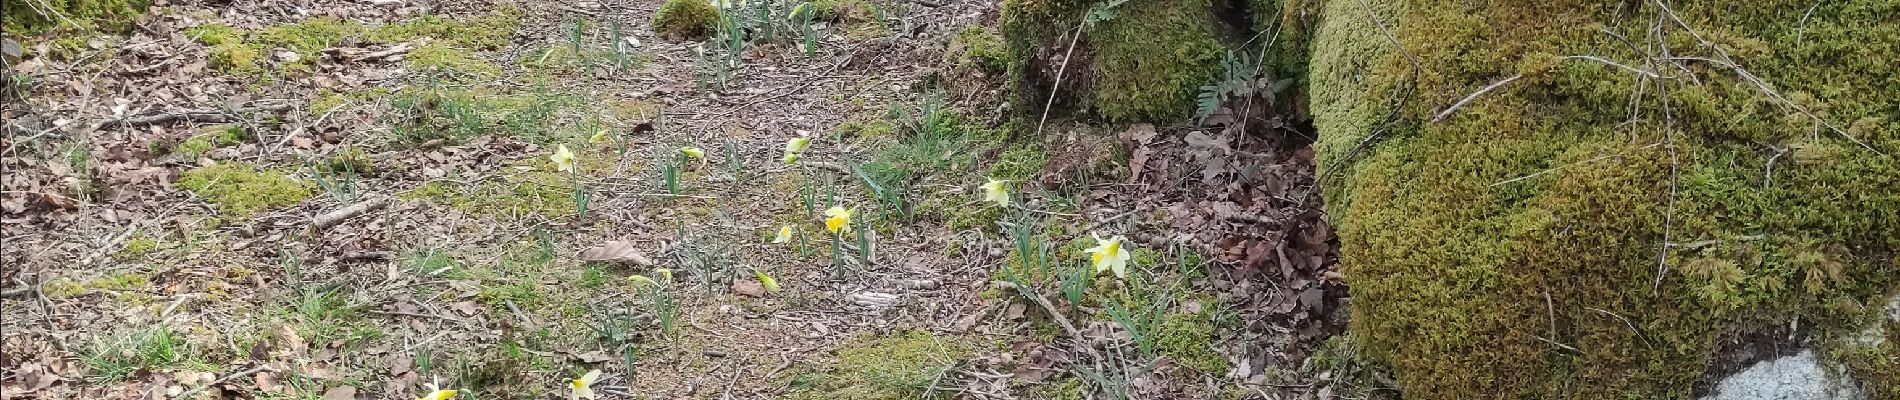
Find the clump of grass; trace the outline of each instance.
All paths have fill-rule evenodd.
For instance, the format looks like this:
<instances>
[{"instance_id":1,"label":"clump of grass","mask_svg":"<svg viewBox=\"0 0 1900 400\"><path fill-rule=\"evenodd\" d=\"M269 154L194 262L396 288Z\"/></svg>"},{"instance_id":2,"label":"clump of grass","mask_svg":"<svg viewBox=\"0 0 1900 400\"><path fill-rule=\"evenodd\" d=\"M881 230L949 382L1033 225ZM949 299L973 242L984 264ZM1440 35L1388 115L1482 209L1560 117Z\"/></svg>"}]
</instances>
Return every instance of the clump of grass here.
<instances>
[{"instance_id":1,"label":"clump of grass","mask_svg":"<svg viewBox=\"0 0 1900 400\"><path fill-rule=\"evenodd\" d=\"M138 370L160 369L181 365L188 362L193 349L186 339L165 325L160 324L129 335L113 335L110 340L95 342L81 357L88 370L88 375L96 382L107 383L125 380Z\"/></svg>"}]
</instances>

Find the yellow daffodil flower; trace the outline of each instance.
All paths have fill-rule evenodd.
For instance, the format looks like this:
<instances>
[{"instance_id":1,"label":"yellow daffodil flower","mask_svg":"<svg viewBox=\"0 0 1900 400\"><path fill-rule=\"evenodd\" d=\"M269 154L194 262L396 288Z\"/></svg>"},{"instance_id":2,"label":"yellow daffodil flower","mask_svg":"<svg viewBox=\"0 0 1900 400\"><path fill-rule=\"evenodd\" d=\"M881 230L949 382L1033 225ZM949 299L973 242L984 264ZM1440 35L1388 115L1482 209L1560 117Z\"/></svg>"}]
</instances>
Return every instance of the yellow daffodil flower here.
<instances>
[{"instance_id":1,"label":"yellow daffodil flower","mask_svg":"<svg viewBox=\"0 0 1900 400\"><path fill-rule=\"evenodd\" d=\"M448 400L456 396L458 392L457 390L435 390L428 395L417 399L418 400Z\"/></svg>"},{"instance_id":2,"label":"yellow daffodil flower","mask_svg":"<svg viewBox=\"0 0 1900 400\"><path fill-rule=\"evenodd\" d=\"M755 275L766 291L773 293L778 293L781 289L776 280L762 271L755 270Z\"/></svg>"},{"instance_id":3,"label":"yellow daffodil flower","mask_svg":"<svg viewBox=\"0 0 1900 400\"><path fill-rule=\"evenodd\" d=\"M839 233L843 230L848 229L852 215L852 211L840 206L832 206L823 213L828 217L824 221L827 229L833 233Z\"/></svg>"},{"instance_id":4,"label":"yellow daffodil flower","mask_svg":"<svg viewBox=\"0 0 1900 400\"><path fill-rule=\"evenodd\" d=\"M795 23L802 13L807 12L809 8L810 2L804 2L793 8L787 16L787 21Z\"/></svg>"},{"instance_id":5,"label":"yellow daffodil flower","mask_svg":"<svg viewBox=\"0 0 1900 400\"><path fill-rule=\"evenodd\" d=\"M560 145L555 153L550 156L550 160L554 163L557 171L564 172L577 172L575 168L575 154L564 145Z\"/></svg>"},{"instance_id":6,"label":"yellow daffodil flower","mask_svg":"<svg viewBox=\"0 0 1900 400\"><path fill-rule=\"evenodd\" d=\"M704 152L702 149L695 147L680 147L679 152L683 155L692 159L704 159Z\"/></svg>"},{"instance_id":7,"label":"yellow daffodil flower","mask_svg":"<svg viewBox=\"0 0 1900 400\"><path fill-rule=\"evenodd\" d=\"M793 231L791 225L785 225L779 230L772 241L775 244L783 244L787 243L791 240Z\"/></svg>"},{"instance_id":8,"label":"yellow daffodil flower","mask_svg":"<svg viewBox=\"0 0 1900 400\"><path fill-rule=\"evenodd\" d=\"M653 279L640 275L633 275L628 277L628 281L638 286L649 285L658 285Z\"/></svg>"},{"instance_id":9,"label":"yellow daffodil flower","mask_svg":"<svg viewBox=\"0 0 1900 400\"><path fill-rule=\"evenodd\" d=\"M783 159L785 163L790 164L795 162L801 157L800 153L808 147L810 142L810 138L801 136L788 141L785 146L785 153Z\"/></svg>"},{"instance_id":10,"label":"yellow daffodil flower","mask_svg":"<svg viewBox=\"0 0 1900 400\"><path fill-rule=\"evenodd\" d=\"M1097 246L1086 250L1090 255L1092 263L1097 273L1107 270L1112 270L1117 277L1125 279L1128 261L1131 257L1129 251L1123 247L1124 237L1116 236L1107 240L1095 235L1094 239L1098 242Z\"/></svg>"},{"instance_id":11,"label":"yellow daffodil flower","mask_svg":"<svg viewBox=\"0 0 1900 400\"><path fill-rule=\"evenodd\" d=\"M796 153L804 151L809 146L810 138L806 137L798 137L788 141L785 147L785 152L790 153Z\"/></svg>"},{"instance_id":12,"label":"yellow daffodil flower","mask_svg":"<svg viewBox=\"0 0 1900 400\"><path fill-rule=\"evenodd\" d=\"M983 202L995 202L1001 207L1008 207L1010 200L1010 195L1005 180L990 179L987 183L983 184L981 188L984 192Z\"/></svg>"},{"instance_id":13,"label":"yellow daffodil flower","mask_svg":"<svg viewBox=\"0 0 1900 400\"><path fill-rule=\"evenodd\" d=\"M673 271L669 269L664 268L654 269L654 273L659 276L663 279L669 282L673 280Z\"/></svg>"},{"instance_id":14,"label":"yellow daffodil flower","mask_svg":"<svg viewBox=\"0 0 1900 400\"><path fill-rule=\"evenodd\" d=\"M593 400L598 398L596 393L590 388L600 377L602 372L598 369L589 371L579 378L572 380L570 384L571 390L571 394L570 398L575 400L582 399L586 399Z\"/></svg>"},{"instance_id":15,"label":"yellow daffodil flower","mask_svg":"<svg viewBox=\"0 0 1900 400\"><path fill-rule=\"evenodd\" d=\"M588 142L598 144L607 142L610 138L610 131L606 129L602 129L594 133L590 138Z\"/></svg>"}]
</instances>

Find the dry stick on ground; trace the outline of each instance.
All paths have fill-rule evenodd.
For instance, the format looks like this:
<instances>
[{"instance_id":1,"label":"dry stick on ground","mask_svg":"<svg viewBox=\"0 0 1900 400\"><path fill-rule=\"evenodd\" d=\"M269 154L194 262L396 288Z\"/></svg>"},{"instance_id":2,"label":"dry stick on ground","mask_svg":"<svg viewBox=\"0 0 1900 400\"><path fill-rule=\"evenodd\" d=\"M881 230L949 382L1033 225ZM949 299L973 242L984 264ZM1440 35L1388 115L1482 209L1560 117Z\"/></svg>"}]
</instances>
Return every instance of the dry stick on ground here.
<instances>
[{"instance_id":1,"label":"dry stick on ground","mask_svg":"<svg viewBox=\"0 0 1900 400\"><path fill-rule=\"evenodd\" d=\"M217 123L233 121L231 114L240 114L264 111L279 112L290 109L292 105L286 104L272 105L237 109L229 112L210 110L197 110L137 116L103 121L97 124L94 128L135 126L155 124L162 124L180 121L207 123Z\"/></svg>"},{"instance_id":2,"label":"dry stick on ground","mask_svg":"<svg viewBox=\"0 0 1900 400\"><path fill-rule=\"evenodd\" d=\"M312 219L311 227L318 230L330 228L344 221L387 206L390 202L388 198L375 198L317 216Z\"/></svg>"},{"instance_id":3,"label":"dry stick on ground","mask_svg":"<svg viewBox=\"0 0 1900 400\"><path fill-rule=\"evenodd\" d=\"M992 284L1002 288L1013 289L1042 307L1070 336L1076 340L1081 347L1098 360L1103 356L1095 350L1092 345L1088 344L1077 328L1064 316L1060 313L1056 307L1045 298L1032 290L1007 281L993 281Z\"/></svg>"},{"instance_id":4,"label":"dry stick on ground","mask_svg":"<svg viewBox=\"0 0 1900 400\"><path fill-rule=\"evenodd\" d=\"M1064 55L1063 62L1059 69L1052 86L1034 136L1039 137L1045 125L1054 100L1059 92L1060 85L1071 59L1073 50L1083 31L1087 18L1085 17L1082 21L1078 22L1078 26Z\"/></svg>"}]
</instances>

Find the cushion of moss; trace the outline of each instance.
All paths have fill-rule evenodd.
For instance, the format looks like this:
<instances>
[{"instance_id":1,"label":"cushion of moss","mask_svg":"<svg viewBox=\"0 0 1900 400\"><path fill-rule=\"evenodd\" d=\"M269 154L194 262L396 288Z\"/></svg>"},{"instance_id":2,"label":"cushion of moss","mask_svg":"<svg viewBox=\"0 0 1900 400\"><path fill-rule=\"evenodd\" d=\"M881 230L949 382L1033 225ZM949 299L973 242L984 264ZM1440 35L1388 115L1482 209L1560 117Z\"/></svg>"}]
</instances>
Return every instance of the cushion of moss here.
<instances>
[{"instance_id":1,"label":"cushion of moss","mask_svg":"<svg viewBox=\"0 0 1900 400\"><path fill-rule=\"evenodd\" d=\"M242 73L257 73L263 71L264 52L273 48L281 48L300 54L299 65L314 62L320 51L332 47L350 37L359 37L370 42L395 43L431 39L409 55L410 64L416 68L445 70L480 76L491 75L496 66L474 57L474 50L499 47L505 44L519 23L519 9L509 6L500 8L482 17L466 20L459 20L436 16L424 16L410 20L376 27L367 27L358 22L327 16L320 16L249 32L240 31L228 25L213 23L187 28L187 36L210 47L210 65L221 70Z\"/></svg>"},{"instance_id":2,"label":"cushion of moss","mask_svg":"<svg viewBox=\"0 0 1900 400\"><path fill-rule=\"evenodd\" d=\"M129 28L132 20L144 12L150 2L145 0L0 0L0 15L6 15L0 26L10 34L31 36L57 29L71 29L82 32L99 30L117 31ZM52 11L59 15L48 15L43 11Z\"/></svg>"},{"instance_id":3,"label":"cushion of moss","mask_svg":"<svg viewBox=\"0 0 1900 400\"><path fill-rule=\"evenodd\" d=\"M1558 61L1561 55L1593 55L1640 65L1641 55L1598 27L1640 40L1659 12L1653 4L1627 7L1582 1L1474 5L1450 0L1327 0L1312 41L1311 94L1322 169L1341 173L1327 188L1329 213L1339 227L1342 265L1353 293L1352 332L1372 358L1391 366L1407 398L1686 398L1720 340L1738 332L1786 327L1795 318L1823 335L1851 330L1896 290L1896 250L1900 248L1900 160L1900 96L1900 67L1879 59L1900 49L1900 4L1770 2L1743 6L1711 1L1670 2L1679 17L1781 92L1879 151L1869 151L1776 104L1731 71L1705 63L1684 63L1700 82L1669 81L1667 121L1653 82L1633 118L1628 111L1636 77L1626 71L1589 61ZM1438 110L1497 80L1522 72L1526 77L1466 105L1442 124L1427 122ZM1666 39L1677 54L1710 54L1680 27L1670 27ZM1659 286L1659 247L1668 242L1700 244L1671 247ZM1362 155L1346 157L1373 132L1384 132ZM1407 56L1394 51L1385 29L1397 37Z\"/></svg>"},{"instance_id":4,"label":"cushion of moss","mask_svg":"<svg viewBox=\"0 0 1900 400\"><path fill-rule=\"evenodd\" d=\"M310 196L314 192L309 185L292 179L281 173L269 171L260 171L251 165L242 163L223 163L186 171L180 174L178 186L211 203L219 205L221 213L242 218L257 212L298 203Z\"/></svg>"},{"instance_id":5,"label":"cushion of moss","mask_svg":"<svg viewBox=\"0 0 1900 400\"><path fill-rule=\"evenodd\" d=\"M667 0L653 16L652 28L656 33L682 39L700 39L710 36L718 19L718 10L707 1L699 0Z\"/></svg>"},{"instance_id":6,"label":"cushion of moss","mask_svg":"<svg viewBox=\"0 0 1900 400\"><path fill-rule=\"evenodd\" d=\"M1130 0L1117 7L1117 16L1092 28L1078 45L1077 59L1089 59L1088 71L1068 70L1064 74L1085 74L1089 76L1064 76L1062 85L1087 85L1087 106L1109 121L1174 121L1186 116L1193 107L1195 91L1213 77L1223 45L1219 39L1211 0ZM1069 0L1005 0L1002 27L1010 60L1029 60L1044 53L1063 54L1069 49L1068 38L1089 2ZM1011 88L1018 100L1018 110L1039 113L1048 94L1029 89L1022 80L1030 78L1029 63L1018 61L1010 65Z\"/></svg>"},{"instance_id":7,"label":"cushion of moss","mask_svg":"<svg viewBox=\"0 0 1900 400\"><path fill-rule=\"evenodd\" d=\"M970 353L972 347L967 341L953 337L938 337L924 331L906 330L880 337L866 336L855 339L838 351L838 362L816 379L816 388L824 391L822 399L880 399L921 398L931 382Z\"/></svg>"}]
</instances>

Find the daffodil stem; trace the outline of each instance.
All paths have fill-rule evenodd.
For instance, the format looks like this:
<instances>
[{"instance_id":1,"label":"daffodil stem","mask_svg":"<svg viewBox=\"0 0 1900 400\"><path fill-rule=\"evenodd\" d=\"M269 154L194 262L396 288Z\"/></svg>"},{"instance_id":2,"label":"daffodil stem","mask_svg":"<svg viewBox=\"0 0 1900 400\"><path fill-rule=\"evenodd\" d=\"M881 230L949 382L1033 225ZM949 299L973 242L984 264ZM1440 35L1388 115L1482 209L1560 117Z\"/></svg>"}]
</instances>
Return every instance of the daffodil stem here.
<instances>
[{"instance_id":1,"label":"daffodil stem","mask_svg":"<svg viewBox=\"0 0 1900 400\"><path fill-rule=\"evenodd\" d=\"M842 264L841 255L843 250L842 241L842 234L834 234L832 257L832 263L834 267L836 279L842 282L844 278L844 269Z\"/></svg>"},{"instance_id":2,"label":"daffodil stem","mask_svg":"<svg viewBox=\"0 0 1900 400\"><path fill-rule=\"evenodd\" d=\"M569 170L571 180L573 187L573 193L576 204L577 212L577 218L586 216L587 206L587 195L584 189L581 181L578 176L577 168Z\"/></svg>"}]
</instances>

